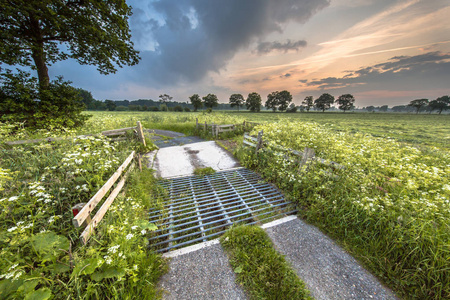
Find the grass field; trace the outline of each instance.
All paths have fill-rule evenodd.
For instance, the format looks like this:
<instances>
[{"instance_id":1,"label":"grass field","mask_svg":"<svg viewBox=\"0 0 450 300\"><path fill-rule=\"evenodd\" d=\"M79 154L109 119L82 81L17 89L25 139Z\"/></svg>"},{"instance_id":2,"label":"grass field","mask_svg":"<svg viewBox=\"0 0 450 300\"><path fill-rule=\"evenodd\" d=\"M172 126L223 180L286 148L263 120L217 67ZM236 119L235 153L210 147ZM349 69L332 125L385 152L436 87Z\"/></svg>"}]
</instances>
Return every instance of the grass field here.
<instances>
[{"instance_id":1,"label":"grass field","mask_svg":"<svg viewBox=\"0 0 450 300\"><path fill-rule=\"evenodd\" d=\"M111 297L154 297L159 292L145 282L155 283L165 267L159 256L145 254L146 237L143 232L151 229L144 221L145 210L157 204L151 172L134 174L129 182L127 193L113 205L114 218L108 215L97 236L88 247L81 247L76 242L79 233L71 224L71 205L88 200L136 146L134 142L110 143L101 138L68 140L52 144L46 143L12 147L5 145L5 141L57 136L73 136L132 126L140 120L145 128L173 130L190 135L195 133L195 121L220 124L239 124L245 120L264 123L254 130L264 130L264 139L269 143L301 150L305 147L314 148L318 156L346 165L346 170L334 171L338 178L328 176L333 171L319 166L311 166L308 172L299 172L297 162L283 153L264 151L257 157L240 147L236 152L242 163L260 172L266 179L275 183L300 207L300 215L332 236L385 282L406 298L427 299L444 299L450 297L450 229L449 225L450 213L450 115L432 115L361 113L278 113L220 112L206 113L144 112L86 112L92 116L82 128L71 130L29 132L12 124L0 124L0 204L2 208L0 224L0 298L16 298L61 295L82 295L86 298ZM239 141L241 137L228 134L229 138Z\"/></svg>"}]
</instances>

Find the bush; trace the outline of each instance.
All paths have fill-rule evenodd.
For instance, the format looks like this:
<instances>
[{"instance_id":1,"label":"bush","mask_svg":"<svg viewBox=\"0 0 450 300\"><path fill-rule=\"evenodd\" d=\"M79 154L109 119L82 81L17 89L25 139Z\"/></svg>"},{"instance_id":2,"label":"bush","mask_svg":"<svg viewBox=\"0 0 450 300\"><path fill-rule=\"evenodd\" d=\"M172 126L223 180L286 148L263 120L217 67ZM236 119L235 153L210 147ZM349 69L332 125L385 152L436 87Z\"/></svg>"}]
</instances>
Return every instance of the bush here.
<instances>
[{"instance_id":1,"label":"bush","mask_svg":"<svg viewBox=\"0 0 450 300\"><path fill-rule=\"evenodd\" d=\"M151 111L159 111L159 108L156 106L150 106L148 110Z\"/></svg>"},{"instance_id":2,"label":"bush","mask_svg":"<svg viewBox=\"0 0 450 300\"><path fill-rule=\"evenodd\" d=\"M183 110L182 106L178 105L174 107L173 106L173 111L178 112L183 112Z\"/></svg>"},{"instance_id":3,"label":"bush","mask_svg":"<svg viewBox=\"0 0 450 300\"><path fill-rule=\"evenodd\" d=\"M39 90L38 81L28 73L20 70L16 75L9 70L5 73L0 74L0 80L2 85L0 87L0 112L2 116L0 119L2 121L23 123L25 127L50 129L72 128L80 126L85 122L88 116L81 114L85 107L78 91L74 87L70 86L70 82L64 81L59 77L55 80L51 82L48 90Z\"/></svg>"}]
</instances>

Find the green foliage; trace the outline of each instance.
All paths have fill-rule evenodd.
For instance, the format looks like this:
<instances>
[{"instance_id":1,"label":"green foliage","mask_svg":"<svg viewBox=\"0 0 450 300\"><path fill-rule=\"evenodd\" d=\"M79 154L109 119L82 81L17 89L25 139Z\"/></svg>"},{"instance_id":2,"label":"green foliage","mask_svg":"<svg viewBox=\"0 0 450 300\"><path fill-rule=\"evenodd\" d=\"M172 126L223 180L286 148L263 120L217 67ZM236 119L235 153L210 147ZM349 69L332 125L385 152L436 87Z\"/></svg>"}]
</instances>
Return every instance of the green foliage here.
<instances>
[{"instance_id":1,"label":"green foliage","mask_svg":"<svg viewBox=\"0 0 450 300\"><path fill-rule=\"evenodd\" d=\"M133 65L139 61L138 52L134 50L128 25L128 19L131 14L131 8L123 0L87 2L82 1L78 2L58 0L53 1L23 0L17 0L11 1L1 0L2 16L0 20L0 35L2 42L0 46L0 61L10 65L18 65L30 66L32 58L37 69L41 86L46 89L48 82L47 65L69 57L77 60L82 64L96 65L99 71L104 74L113 73L124 64ZM67 47L58 47L62 43Z\"/></svg>"},{"instance_id":2,"label":"green foliage","mask_svg":"<svg viewBox=\"0 0 450 300\"><path fill-rule=\"evenodd\" d=\"M252 112L260 112L261 105L262 101L261 97L258 93L254 92L249 94L246 100L246 108Z\"/></svg>"},{"instance_id":3,"label":"green foliage","mask_svg":"<svg viewBox=\"0 0 450 300\"><path fill-rule=\"evenodd\" d=\"M331 106L334 102L334 96L331 95L327 93L323 93L319 98L314 101L315 105L315 107L323 112L331 107Z\"/></svg>"},{"instance_id":4,"label":"green foliage","mask_svg":"<svg viewBox=\"0 0 450 300\"><path fill-rule=\"evenodd\" d=\"M0 111L2 114L1 121L16 122L23 123L26 127L51 129L72 128L81 126L88 117L82 113L85 107L77 90L70 86L70 82L63 81L61 77L51 82L48 89L39 91L36 78L29 78L30 74L25 72L20 71L16 74L8 72L1 74L2 85L0 88Z\"/></svg>"},{"instance_id":5,"label":"green foliage","mask_svg":"<svg viewBox=\"0 0 450 300\"><path fill-rule=\"evenodd\" d=\"M314 108L314 105L313 96L307 96L302 103L306 109L307 111L308 113L313 106Z\"/></svg>"},{"instance_id":6,"label":"green foliage","mask_svg":"<svg viewBox=\"0 0 450 300\"><path fill-rule=\"evenodd\" d=\"M267 97L267 102L266 100L265 106L266 108L271 109L272 109L274 113L277 109L280 111L285 111L292 100L292 96L289 91L284 90L280 92L278 92L278 91L270 93Z\"/></svg>"},{"instance_id":7,"label":"green foliage","mask_svg":"<svg viewBox=\"0 0 450 300\"><path fill-rule=\"evenodd\" d=\"M194 171L194 175L202 176L206 175L210 175L216 173L216 172L213 168L209 167L204 167L206 168L196 168Z\"/></svg>"},{"instance_id":8,"label":"green foliage","mask_svg":"<svg viewBox=\"0 0 450 300\"><path fill-rule=\"evenodd\" d=\"M256 127L255 131L264 129L264 139L268 146L260 151L257 156L245 149L240 150L240 157L245 166L256 168L266 179L277 184L289 198L298 203L302 217L321 228L344 245L385 282L408 298L421 299L445 299L450 297L450 278L446 274L449 267L448 254L450 235L448 224L449 215L450 179L450 157L448 152L438 148L422 146L418 148L402 144L391 138L378 138L360 133L335 132L327 126L311 122L280 122ZM313 148L317 156L344 165L346 169L336 170L318 163L311 163L307 172L299 170L299 158L276 149L276 145L293 149Z\"/></svg>"},{"instance_id":9,"label":"green foliage","mask_svg":"<svg viewBox=\"0 0 450 300\"><path fill-rule=\"evenodd\" d=\"M165 103L170 101L174 98L167 94L162 94L160 95L159 96L159 100L161 103Z\"/></svg>"},{"instance_id":10,"label":"green foliage","mask_svg":"<svg viewBox=\"0 0 450 300\"><path fill-rule=\"evenodd\" d=\"M243 106L244 102L245 101L243 96L240 94L232 94L229 99L230 106L233 107L237 106L239 112L240 107Z\"/></svg>"},{"instance_id":11,"label":"green foliage","mask_svg":"<svg viewBox=\"0 0 450 300\"><path fill-rule=\"evenodd\" d=\"M450 97L448 96L444 96L440 97L435 100L430 101L429 105L431 109L431 111L434 110L438 110L438 113L441 114L443 110L445 110L450 109Z\"/></svg>"},{"instance_id":12,"label":"green foliage","mask_svg":"<svg viewBox=\"0 0 450 300\"><path fill-rule=\"evenodd\" d=\"M221 237L220 242L228 254L230 263L234 271L237 275L237 281L242 284L250 295L252 299L311 299L307 290L304 284L297 276L294 270L288 265L283 256L275 250L271 241L263 229L256 226L248 226L242 225L232 227Z\"/></svg>"},{"instance_id":13,"label":"green foliage","mask_svg":"<svg viewBox=\"0 0 450 300\"><path fill-rule=\"evenodd\" d=\"M293 113L297 112L297 108L294 103L291 103L287 109L286 108L286 113Z\"/></svg>"},{"instance_id":14,"label":"green foliage","mask_svg":"<svg viewBox=\"0 0 450 300\"><path fill-rule=\"evenodd\" d=\"M423 107L427 106L429 102L428 99L415 99L417 100L413 100L407 105L413 107L416 109L416 113L419 113L420 109Z\"/></svg>"},{"instance_id":15,"label":"green foliage","mask_svg":"<svg viewBox=\"0 0 450 300\"><path fill-rule=\"evenodd\" d=\"M203 106L203 104L202 100L198 94L195 94L190 97L189 96L190 101L194 108L194 112L195 112Z\"/></svg>"},{"instance_id":16,"label":"green foliage","mask_svg":"<svg viewBox=\"0 0 450 300\"><path fill-rule=\"evenodd\" d=\"M218 99L216 95L214 94L208 94L207 96L203 97L203 102L204 106L211 109L212 111L212 108L217 106L218 104Z\"/></svg>"},{"instance_id":17,"label":"green foliage","mask_svg":"<svg viewBox=\"0 0 450 300\"><path fill-rule=\"evenodd\" d=\"M341 110L345 111L353 109L354 107L355 98L350 94L346 94L339 96L336 100L337 105L338 103L338 108Z\"/></svg>"}]
</instances>

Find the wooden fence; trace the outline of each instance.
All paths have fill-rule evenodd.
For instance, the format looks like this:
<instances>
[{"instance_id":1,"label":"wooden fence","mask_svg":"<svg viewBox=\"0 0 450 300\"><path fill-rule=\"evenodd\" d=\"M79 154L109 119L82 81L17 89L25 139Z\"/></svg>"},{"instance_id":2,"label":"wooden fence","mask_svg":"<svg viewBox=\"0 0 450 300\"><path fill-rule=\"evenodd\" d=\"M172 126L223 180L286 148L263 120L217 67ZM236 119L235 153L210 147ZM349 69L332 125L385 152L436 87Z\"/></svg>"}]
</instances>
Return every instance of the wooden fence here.
<instances>
[{"instance_id":1,"label":"wooden fence","mask_svg":"<svg viewBox=\"0 0 450 300\"><path fill-rule=\"evenodd\" d=\"M124 186L128 174L134 167L134 162L130 164L135 156L135 151L133 151L126 159L123 163L117 170L108 180L86 204L82 203L78 204L72 208L74 215L72 222L75 227L85 227L85 228L80 237L81 242L85 245L94 231L94 230L100 222L117 196ZM104 197L120 177L123 177L112 191L94 216L91 219L91 214ZM128 169L126 173L123 172Z\"/></svg>"},{"instance_id":2,"label":"wooden fence","mask_svg":"<svg viewBox=\"0 0 450 300\"><path fill-rule=\"evenodd\" d=\"M138 136L140 141L145 144L145 140L143 132L143 128L140 121L137 121L137 126L104 131L99 134L90 134L77 136L78 139L83 137L103 135L111 138L112 141L116 141L125 140L126 138L125 136L127 131L134 130ZM34 139L29 140L9 141L4 143L11 146L17 145L34 143L47 142L51 142L63 140L73 138L71 137L48 137L50 138Z\"/></svg>"},{"instance_id":3,"label":"wooden fence","mask_svg":"<svg viewBox=\"0 0 450 300\"><path fill-rule=\"evenodd\" d=\"M286 148L276 145L270 146L277 150L290 153L300 158L299 163L299 169L300 171L303 167L307 167L310 162L314 161L335 169L343 169L346 167L335 162L326 160L315 156L315 150L310 148L305 147L304 151L300 151L288 148ZM264 146L264 142L262 138L263 134L262 129L255 138L255 136L251 136L245 133L243 140L243 144L255 148L255 153ZM339 177L329 172L327 172L328 175L336 179Z\"/></svg>"},{"instance_id":4,"label":"wooden fence","mask_svg":"<svg viewBox=\"0 0 450 300\"><path fill-rule=\"evenodd\" d=\"M245 131L251 129L255 126L261 124L255 122L245 121L241 124L228 124L222 125L211 123L213 124L207 124L207 122L203 123L199 123L197 117L196 122L196 129L199 130L203 130L206 132L210 132L212 136L219 137L220 133L232 131L242 129Z\"/></svg>"}]
</instances>

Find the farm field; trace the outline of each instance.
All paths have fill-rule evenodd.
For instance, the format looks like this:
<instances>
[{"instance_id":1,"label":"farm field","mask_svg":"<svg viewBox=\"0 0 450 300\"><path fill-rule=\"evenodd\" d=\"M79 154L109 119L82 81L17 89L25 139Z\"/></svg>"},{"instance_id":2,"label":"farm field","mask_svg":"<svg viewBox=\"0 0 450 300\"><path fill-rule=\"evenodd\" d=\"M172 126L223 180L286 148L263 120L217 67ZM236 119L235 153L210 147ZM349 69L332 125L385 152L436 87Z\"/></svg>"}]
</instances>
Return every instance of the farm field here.
<instances>
[{"instance_id":1,"label":"farm field","mask_svg":"<svg viewBox=\"0 0 450 300\"><path fill-rule=\"evenodd\" d=\"M247 121L262 122L253 131L265 130L263 138L269 145L256 156L240 145L235 153L242 163L276 184L301 208L300 215L332 236L392 288L406 298L427 299L444 299L450 297L450 280L448 274L450 266L450 185L450 115L365 114L347 113L276 113L220 112L206 113L144 112L87 112L92 115L83 127L73 131L42 131L31 133L22 130L15 136L10 136L11 126L0 125L0 204L2 208L0 227L1 259L0 298L51 295L62 292L94 298L114 295L131 296L156 296L158 292L151 288L144 290L141 281L156 282L165 267L157 254L147 257L145 232L151 228L145 222L145 210L159 204L153 190L151 170L131 175L126 194L115 203L94 240L86 248L76 244L79 233L71 224L71 205L80 202L86 202L117 168L128 154L138 146L131 141L111 143L103 138L97 137L12 147L4 145L5 141L57 136L69 136L98 133L104 130L135 126L139 120L145 128L162 129L194 134L196 117L200 123L237 124ZM298 160L275 149L275 145L301 150L305 147L313 148L317 156L344 165L344 170L332 170L316 165L309 166L308 171L298 170ZM224 137L242 141L241 135L228 134ZM44 247L45 242L54 246Z\"/></svg>"}]
</instances>

